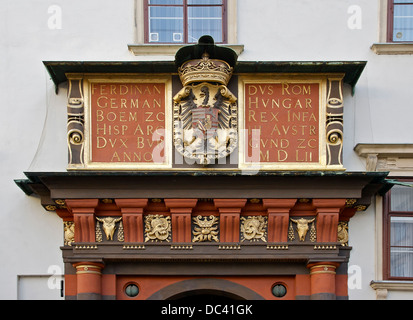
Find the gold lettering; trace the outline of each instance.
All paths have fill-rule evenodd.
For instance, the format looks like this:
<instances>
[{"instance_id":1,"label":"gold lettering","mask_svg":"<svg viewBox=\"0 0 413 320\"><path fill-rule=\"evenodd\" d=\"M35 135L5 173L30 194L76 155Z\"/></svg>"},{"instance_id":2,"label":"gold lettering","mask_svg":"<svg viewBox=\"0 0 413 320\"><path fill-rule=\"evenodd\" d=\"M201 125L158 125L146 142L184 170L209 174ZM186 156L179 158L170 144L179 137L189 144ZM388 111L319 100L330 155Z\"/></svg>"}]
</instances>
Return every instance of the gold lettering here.
<instances>
[{"instance_id":1,"label":"gold lettering","mask_svg":"<svg viewBox=\"0 0 413 320\"><path fill-rule=\"evenodd\" d=\"M156 119L161 122L165 121L165 113L163 112L158 112L156 116ZM158 116L163 115L163 119L159 119L161 118Z\"/></svg>"},{"instance_id":2,"label":"gold lettering","mask_svg":"<svg viewBox=\"0 0 413 320\"><path fill-rule=\"evenodd\" d=\"M251 100L253 99L250 97L249 98L249 108L252 108L252 105L255 104L255 108L258 108L258 97L255 98L255 102Z\"/></svg>"},{"instance_id":3,"label":"gold lettering","mask_svg":"<svg viewBox=\"0 0 413 320\"><path fill-rule=\"evenodd\" d=\"M252 85L250 85L249 88L249 95L250 95L252 96L256 94L258 90L257 90L256 86Z\"/></svg>"},{"instance_id":4,"label":"gold lettering","mask_svg":"<svg viewBox=\"0 0 413 320\"><path fill-rule=\"evenodd\" d=\"M102 104L101 106L100 100L103 99L107 99L105 100L109 99L105 96L100 96L97 100L97 106L101 108L106 108L108 104L107 103L106 101L103 106Z\"/></svg>"},{"instance_id":5,"label":"gold lettering","mask_svg":"<svg viewBox=\"0 0 413 320\"><path fill-rule=\"evenodd\" d=\"M115 157L117 160L116 161L120 162L121 160L117 152L115 151L111 159L111 162L114 162Z\"/></svg>"},{"instance_id":6,"label":"gold lettering","mask_svg":"<svg viewBox=\"0 0 413 320\"><path fill-rule=\"evenodd\" d=\"M289 96L290 94L289 90L288 92L289 86L289 84L287 83L282 83L282 95L285 95L287 93Z\"/></svg>"},{"instance_id":7,"label":"gold lettering","mask_svg":"<svg viewBox=\"0 0 413 320\"><path fill-rule=\"evenodd\" d=\"M145 112L145 115L149 115L148 116L145 121L148 122L152 122L155 120L151 119L150 120L151 116L152 118L153 112Z\"/></svg>"},{"instance_id":8,"label":"gold lettering","mask_svg":"<svg viewBox=\"0 0 413 320\"><path fill-rule=\"evenodd\" d=\"M98 123L97 126L97 134L101 133L99 131L103 130L103 133L101 134L106 135L106 124L103 124L103 128L99 127Z\"/></svg>"},{"instance_id":9,"label":"gold lettering","mask_svg":"<svg viewBox=\"0 0 413 320\"><path fill-rule=\"evenodd\" d=\"M154 91L158 91L156 92L160 94L161 92L159 88L155 85L153 87Z\"/></svg>"},{"instance_id":10,"label":"gold lettering","mask_svg":"<svg viewBox=\"0 0 413 320\"><path fill-rule=\"evenodd\" d=\"M97 110L97 122L100 122L104 120L103 111L104 110Z\"/></svg>"},{"instance_id":11,"label":"gold lettering","mask_svg":"<svg viewBox=\"0 0 413 320\"><path fill-rule=\"evenodd\" d=\"M257 120L255 118L255 111L253 110L249 110L249 119L250 123L252 121L257 122ZM251 120L252 119L254 120Z\"/></svg>"},{"instance_id":12,"label":"gold lettering","mask_svg":"<svg viewBox=\"0 0 413 320\"><path fill-rule=\"evenodd\" d=\"M286 109L290 109L291 107L291 99L289 98L285 99L282 101L282 106ZM288 102L286 105L287 100Z\"/></svg>"},{"instance_id":13,"label":"gold lettering","mask_svg":"<svg viewBox=\"0 0 413 320\"><path fill-rule=\"evenodd\" d=\"M269 161L270 153L269 155L269 150L267 150L265 156L263 152L264 151L260 151L260 157L261 161L267 162Z\"/></svg>"},{"instance_id":14,"label":"gold lettering","mask_svg":"<svg viewBox=\"0 0 413 320\"><path fill-rule=\"evenodd\" d=\"M161 103L160 99L159 101L155 99L154 99L153 103L154 101L153 108L156 108L157 105L160 109L161 107Z\"/></svg>"},{"instance_id":15,"label":"gold lettering","mask_svg":"<svg viewBox=\"0 0 413 320\"><path fill-rule=\"evenodd\" d=\"M125 112L120 112L119 115L119 121L122 122L126 122L127 121L125 117Z\"/></svg>"},{"instance_id":16,"label":"gold lettering","mask_svg":"<svg viewBox=\"0 0 413 320\"><path fill-rule=\"evenodd\" d=\"M144 147L144 138L142 137L138 137L137 140L137 148L139 149L143 149Z\"/></svg>"},{"instance_id":17,"label":"gold lettering","mask_svg":"<svg viewBox=\"0 0 413 320\"><path fill-rule=\"evenodd\" d=\"M278 150L278 161L283 162L285 162L286 161L288 157L288 153L284 150ZM282 159L282 154L285 157L283 158Z\"/></svg>"},{"instance_id":18,"label":"gold lettering","mask_svg":"<svg viewBox=\"0 0 413 320\"><path fill-rule=\"evenodd\" d=\"M138 124L134 132L135 137L139 131L139 134L144 135L144 133L141 128L140 124Z\"/></svg>"},{"instance_id":19,"label":"gold lettering","mask_svg":"<svg viewBox=\"0 0 413 320\"><path fill-rule=\"evenodd\" d=\"M139 108L139 100L137 99L133 100L132 98L131 101L131 108Z\"/></svg>"},{"instance_id":20,"label":"gold lettering","mask_svg":"<svg viewBox=\"0 0 413 320\"><path fill-rule=\"evenodd\" d=\"M282 135L281 134L280 130L279 130L277 125L275 125L271 133L272 136L274 133L274 132L278 134L278 135Z\"/></svg>"},{"instance_id":21,"label":"gold lettering","mask_svg":"<svg viewBox=\"0 0 413 320\"><path fill-rule=\"evenodd\" d=\"M129 90L128 86L124 85L120 85L120 95L125 95L127 94Z\"/></svg>"},{"instance_id":22,"label":"gold lettering","mask_svg":"<svg viewBox=\"0 0 413 320\"><path fill-rule=\"evenodd\" d=\"M138 119L137 116L137 112L134 113L130 112L129 115L129 121L136 121L137 123Z\"/></svg>"},{"instance_id":23,"label":"gold lettering","mask_svg":"<svg viewBox=\"0 0 413 320\"><path fill-rule=\"evenodd\" d=\"M261 122L267 122L266 117L266 112L261 112Z\"/></svg>"},{"instance_id":24,"label":"gold lettering","mask_svg":"<svg viewBox=\"0 0 413 320\"><path fill-rule=\"evenodd\" d=\"M97 147L98 149L102 149L106 147L107 142L105 138L103 137L98 136L97 139Z\"/></svg>"},{"instance_id":25,"label":"gold lettering","mask_svg":"<svg viewBox=\"0 0 413 320\"><path fill-rule=\"evenodd\" d=\"M97 90L96 86L97 85L93 83L91 86L92 91L92 95L95 94L95 90Z\"/></svg>"},{"instance_id":26,"label":"gold lettering","mask_svg":"<svg viewBox=\"0 0 413 320\"><path fill-rule=\"evenodd\" d=\"M310 126L310 135L316 135L316 127L314 126Z\"/></svg>"},{"instance_id":27,"label":"gold lettering","mask_svg":"<svg viewBox=\"0 0 413 320\"><path fill-rule=\"evenodd\" d=\"M153 160L152 153L150 152L146 152L144 155L144 160L148 162L152 162Z\"/></svg>"}]
</instances>

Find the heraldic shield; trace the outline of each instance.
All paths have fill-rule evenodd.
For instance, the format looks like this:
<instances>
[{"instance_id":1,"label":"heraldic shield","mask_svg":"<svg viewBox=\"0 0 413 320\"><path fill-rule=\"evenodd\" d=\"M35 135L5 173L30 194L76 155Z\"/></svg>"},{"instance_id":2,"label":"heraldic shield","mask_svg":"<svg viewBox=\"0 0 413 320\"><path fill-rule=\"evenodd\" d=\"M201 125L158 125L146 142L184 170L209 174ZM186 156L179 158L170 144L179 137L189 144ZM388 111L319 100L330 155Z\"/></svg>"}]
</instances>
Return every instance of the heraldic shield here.
<instances>
[{"instance_id":1,"label":"heraldic shield","mask_svg":"<svg viewBox=\"0 0 413 320\"><path fill-rule=\"evenodd\" d=\"M238 139L237 126L237 112L236 99L225 86L203 83L198 85L184 87L181 91L175 98L174 115L174 143L177 151L186 158L195 160L200 164L206 165L215 163L215 160L225 158L232 153L237 146Z\"/></svg>"},{"instance_id":2,"label":"heraldic shield","mask_svg":"<svg viewBox=\"0 0 413 320\"><path fill-rule=\"evenodd\" d=\"M232 49L215 46L212 38L207 36L201 38L198 45L186 47L177 52L176 61L179 65L178 71L183 87L174 97L174 143L176 151L184 157L195 161L199 164L206 165L215 164L216 160L226 158L236 149L238 142L238 115L237 100L227 87L234 68L224 60L229 57L233 66L236 60L233 55ZM179 56L192 57L191 59L179 60ZM202 56L196 56L202 51Z\"/></svg>"}]
</instances>

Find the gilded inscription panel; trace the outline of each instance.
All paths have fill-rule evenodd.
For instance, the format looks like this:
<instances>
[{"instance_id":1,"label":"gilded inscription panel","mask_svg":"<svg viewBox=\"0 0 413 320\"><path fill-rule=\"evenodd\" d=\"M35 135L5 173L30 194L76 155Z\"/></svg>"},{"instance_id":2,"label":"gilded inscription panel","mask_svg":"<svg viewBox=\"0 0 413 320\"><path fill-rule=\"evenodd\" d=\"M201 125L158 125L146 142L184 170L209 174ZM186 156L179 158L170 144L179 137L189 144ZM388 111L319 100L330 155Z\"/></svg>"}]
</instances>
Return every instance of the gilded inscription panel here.
<instances>
[{"instance_id":1,"label":"gilded inscription panel","mask_svg":"<svg viewBox=\"0 0 413 320\"><path fill-rule=\"evenodd\" d=\"M129 78L124 76L117 78L106 78L90 77L85 81L86 105L86 118L85 165L85 169L143 169L147 170L154 169L171 168L170 146L171 134L171 84L170 77L135 77Z\"/></svg>"},{"instance_id":2,"label":"gilded inscription panel","mask_svg":"<svg viewBox=\"0 0 413 320\"><path fill-rule=\"evenodd\" d=\"M244 129L240 137L240 153L239 158L240 168L245 169L251 168L257 170L322 170L329 169L326 162L326 90L327 78L322 76L304 76L296 77L292 76L286 77L264 75L253 77L241 77L239 85L240 99L240 127Z\"/></svg>"}]
</instances>

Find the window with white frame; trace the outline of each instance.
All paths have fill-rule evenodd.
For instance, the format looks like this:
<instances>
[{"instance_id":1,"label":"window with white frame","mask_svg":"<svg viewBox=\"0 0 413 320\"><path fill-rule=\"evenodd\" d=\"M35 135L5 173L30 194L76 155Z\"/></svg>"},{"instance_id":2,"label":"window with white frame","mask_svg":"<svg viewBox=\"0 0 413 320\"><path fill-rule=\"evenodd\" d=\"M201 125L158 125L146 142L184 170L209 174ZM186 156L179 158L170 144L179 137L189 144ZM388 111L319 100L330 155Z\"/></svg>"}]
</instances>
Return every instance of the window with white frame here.
<instances>
[{"instance_id":1,"label":"window with white frame","mask_svg":"<svg viewBox=\"0 0 413 320\"><path fill-rule=\"evenodd\" d=\"M388 6L388 19L387 42L413 42L413 0L389 0Z\"/></svg>"},{"instance_id":2,"label":"window with white frame","mask_svg":"<svg viewBox=\"0 0 413 320\"><path fill-rule=\"evenodd\" d=\"M201 36L205 35L209 35L213 37L216 43L227 43L227 19L226 15L227 9L227 0L145 0L145 43L153 44L160 43L173 43L177 44L184 43L196 43Z\"/></svg>"},{"instance_id":3,"label":"window with white frame","mask_svg":"<svg viewBox=\"0 0 413 320\"><path fill-rule=\"evenodd\" d=\"M387 195L386 198L384 221L385 230L384 247L386 252L385 257L385 261L384 275L386 280L413 280L413 188L409 187L396 185L392 189Z\"/></svg>"}]
</instances>

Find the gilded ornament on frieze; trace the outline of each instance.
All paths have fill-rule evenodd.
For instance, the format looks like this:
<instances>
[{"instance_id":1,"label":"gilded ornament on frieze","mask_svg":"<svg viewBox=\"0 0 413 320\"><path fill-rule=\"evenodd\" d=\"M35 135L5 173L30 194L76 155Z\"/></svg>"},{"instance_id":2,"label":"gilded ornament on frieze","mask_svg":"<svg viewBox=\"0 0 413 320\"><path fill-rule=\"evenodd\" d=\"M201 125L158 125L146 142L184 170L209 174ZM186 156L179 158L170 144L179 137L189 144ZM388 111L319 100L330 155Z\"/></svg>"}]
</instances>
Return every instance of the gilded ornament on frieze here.
<instances>
[{"instance_id":1,"label":"gilded ornament on frieze","mask_svg":"<svg viewBox=\"0 0 413 320\"><path fill-rule=\"evenodd\" d=\"M300 242L304 242L306 238L308 231L310 231L310 237L309 237L311 242L315 242L317 236L315 226L314 224L315 218L311 219L299 218L301 219L292 219L291 217L290 221L289 234L289 240L292 241L295 239L294 232L292 225L291 221L292 222L296 224L296 229L299 239Z\"/></svg>"},{"instance_id":2,"label":"gilded ornament on frieze","mask_svg":"<svg viewBox=\"0 0 413 320\"><path fill-rule=\"evenodd\" d=\"M249 217L241 217L241 242L248 241L253 242L260 241L267 242L267 217L261 216L251 216Z\"/></svg>"},{"instance_id":3,"label":"gilded ornament on frieze","mask_svg":"<svg viewBox=\"0 0 413 320\"><path fill-rule=\"evenodd\" d=\"M75 234L75 226L74 222L69 221L65 221L64 224L64 245L71 246L72 244L75 240L74 238Z\"/></svg>"},{"instance_id":4,"label":"gilded ornament on frieze","mask_svg":"<svg viewBox=\"0 0 413 320\"><path fill-rule=\"evenodd\" d=\"M212 215L209 218L207 217L198 216L193 218L193 222L195 226L193 232L193 242L213 242L211 241L219 242L218 234L219 236L218 226L219 218Z\"/></svg>"},{"instance_id":5,"label":"gilded ornament on frieze","mask_svg":"<svg viewBox=\"0 0 413 320\"><path fill-rule=\"evenodd\" d=\"M102 227L104 232L106 236L106 240L114 241L114 235L116 228L116 223L120 222L122 220L121 216L120 218L107 217L103 218L96 217L96 220L102 223ZM96 223L96 240L97 242L101 242L103 240L102 237L99 226L99 223ZM123 230L123 225L122 227L122 232ZM119 235L119 230L118 233Z\"/></svg>"},{"instance_id":6,"label":"gilded ornament on frieze","mask_svg":"<svg viewBox=\"0 0 413 320\"><path fill-rule=\"evenodd\" d=\"M169 216L155 215L149 215L145 217L145 242L164 242L162 241L171 242L171 219Z\"/></svg>"},{"instance_id":7,"label":"gilded ornament on frieze","mask_svg":"<svg viewBox=\"0 0 413 320\"><path fill-rule=\"evenodd\" d=\"M337 238L338 242L340 242L342 246L348 246L349 237L348 232L348 222L339 222L338 227L338 231Z\"/></svg>"}]
</instances>

